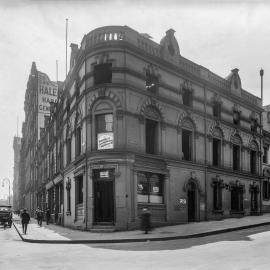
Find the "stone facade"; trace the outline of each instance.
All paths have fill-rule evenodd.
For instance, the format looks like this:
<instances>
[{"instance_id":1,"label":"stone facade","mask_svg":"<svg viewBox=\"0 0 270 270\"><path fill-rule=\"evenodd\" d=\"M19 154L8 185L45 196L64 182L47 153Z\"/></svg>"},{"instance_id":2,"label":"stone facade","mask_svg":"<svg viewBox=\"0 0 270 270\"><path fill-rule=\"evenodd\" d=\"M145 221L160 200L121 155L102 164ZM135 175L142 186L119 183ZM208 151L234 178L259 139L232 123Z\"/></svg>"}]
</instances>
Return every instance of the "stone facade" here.
<instances>
[{"instance_id":1,"label":"stone facade","mask_svg":"<svg viewBox=\"0 0 270 270\"><path fill-rule=\"evenodd\" d=\"M57 103L51 106L51 113L37 147L37 183L36 181L37 204L43 207L45 203L52 211L54 221L69 227L92 230L105 226L109 229L124 230L138 228L142 209L149 208L154 225L176 224L213 219L219 219L260 213L261 181L260 183L262 138L261 122L262 108L260 99L242 89L238 69L233 69L225 79L183 57L172 29L168 30L159 44L126 26L110 26L96 29L84 36L80 46L72 43L71 50L70 69Z\"/></svg>"}]
</instances>

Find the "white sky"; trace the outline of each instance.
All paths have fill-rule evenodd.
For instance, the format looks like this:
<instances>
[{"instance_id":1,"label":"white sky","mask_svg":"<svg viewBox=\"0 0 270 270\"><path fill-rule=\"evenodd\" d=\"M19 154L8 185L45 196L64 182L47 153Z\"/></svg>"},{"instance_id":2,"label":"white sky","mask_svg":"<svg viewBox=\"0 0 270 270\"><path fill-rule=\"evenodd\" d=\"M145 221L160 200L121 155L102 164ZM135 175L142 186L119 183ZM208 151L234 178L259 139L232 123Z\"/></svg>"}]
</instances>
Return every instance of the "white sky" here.
<instances>
[{"instance_id":1,"label":"white sky","mask_svg":"<svg viewBox=\"0 0 270 270\"><path fill-rule=\"evenodd\" d=\"M19 136L21 136L21 124L24 119L24 95L32 61L36 62L38 70L47 73L51 80L56 80L56 59L59 64L59 80L64 80L65 68L65 19L69 17L68 43L80 43L85 34L98 27L108 25L126 25L140 32L150 34L155 41L159 42L169 28L173 28L180 47L180 51L183 56L209 69L220 76L225 77L229 74L231 69L237 67L242 81L242 88L260 97L260 80L259 71L261 67L265 70L264 83L264 105L270 104L270 94L268 90L270 82L270 2L264 1L217 1L190 0L186 5L184 0L169 0L165 1L157 0L133 0L83 1L61 0L57 1L27 0L0 0L0 57L1 61L0 72L0 125L1 129L0 136L0 182L5 176L13 181L13 137L17 132L17 116L19 120ZM0 184L0 199L8 192L8 184L5 189Z\"/></svg>"}]
</instances>

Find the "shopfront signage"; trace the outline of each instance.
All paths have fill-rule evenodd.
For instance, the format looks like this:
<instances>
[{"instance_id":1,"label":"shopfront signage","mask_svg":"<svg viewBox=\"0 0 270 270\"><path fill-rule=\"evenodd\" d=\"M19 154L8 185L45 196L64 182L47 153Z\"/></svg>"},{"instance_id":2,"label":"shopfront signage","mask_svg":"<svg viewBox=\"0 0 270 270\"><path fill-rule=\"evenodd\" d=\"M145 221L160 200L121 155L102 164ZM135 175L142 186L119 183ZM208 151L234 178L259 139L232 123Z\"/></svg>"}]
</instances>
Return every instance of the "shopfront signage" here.
<instances>
[{"instance_id":1,"label":"shopfront signage","mask_svg":"<svg viewBox=\"0 0 270 270\"><path fill-rule=\"evenodd\" d=\"M109 171L100 171L100 178L108 178L109 176Z\"/></svg>"},{"instance_id":2,"label":"shopfront signage","mask_svg":"<svg viewBox=\"0 0 270 270\"><path fill-rule=\"evenodd\" d=\"M113 138L114 140L113 133L111 132L109 133L102 133L98 134L98 150L111 149L113 149L113 145L114 141Z\"/></svg>"}]
</instances>

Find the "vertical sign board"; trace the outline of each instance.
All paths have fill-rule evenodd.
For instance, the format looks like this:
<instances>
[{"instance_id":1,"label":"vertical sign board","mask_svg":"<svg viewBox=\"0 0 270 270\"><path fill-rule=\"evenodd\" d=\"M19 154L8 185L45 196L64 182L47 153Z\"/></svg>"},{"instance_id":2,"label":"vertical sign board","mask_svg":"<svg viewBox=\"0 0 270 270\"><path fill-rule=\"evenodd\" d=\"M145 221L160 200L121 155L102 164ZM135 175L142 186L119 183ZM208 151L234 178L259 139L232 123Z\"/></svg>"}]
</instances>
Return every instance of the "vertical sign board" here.
<instances>
[{"instance_id":1,"label":"vertical sign board","mask_svg":"<svg viewBox=\"0 0 270 270\"><path fill-rule=\"evenodd\" d=\"M52 82L46 74L41 72L38 72L38 140L40 137L40 128L44 128L44 116L50 114L50 103L53 102L55 103L57 101L58 93L58 86L56 82Z\"/></svg>"}]
</instances>

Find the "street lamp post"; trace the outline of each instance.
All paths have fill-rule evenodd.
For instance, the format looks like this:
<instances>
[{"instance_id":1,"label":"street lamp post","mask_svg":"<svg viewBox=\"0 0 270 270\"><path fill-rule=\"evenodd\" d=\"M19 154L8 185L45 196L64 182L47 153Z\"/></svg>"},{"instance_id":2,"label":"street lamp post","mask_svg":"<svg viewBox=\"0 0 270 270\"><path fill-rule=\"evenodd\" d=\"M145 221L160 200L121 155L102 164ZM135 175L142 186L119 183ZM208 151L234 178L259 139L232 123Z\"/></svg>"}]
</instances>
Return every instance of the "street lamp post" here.
<instances>
[{"instance_id":1,"label":"street lamp post","mask_svg":"<svg viewBox=\"0 0 270 270\"><path fill-rule=\"evenodd\" d=\"M2 181L2 187L4 187L4 183L6 180L9 184L9 206L10 204L10 180L8 178L4 178Z\"/></svg>"}]
</instances>

